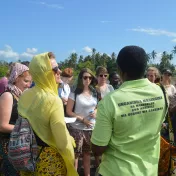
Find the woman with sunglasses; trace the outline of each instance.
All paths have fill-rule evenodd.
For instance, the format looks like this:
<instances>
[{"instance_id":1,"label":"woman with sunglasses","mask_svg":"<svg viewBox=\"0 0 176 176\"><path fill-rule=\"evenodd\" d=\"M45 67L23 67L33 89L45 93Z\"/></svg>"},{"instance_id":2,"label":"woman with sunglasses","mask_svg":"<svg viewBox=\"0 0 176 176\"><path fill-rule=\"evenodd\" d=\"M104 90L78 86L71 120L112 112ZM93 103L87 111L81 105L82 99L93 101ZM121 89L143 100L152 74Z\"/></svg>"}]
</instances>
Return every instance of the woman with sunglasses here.
<instances>
[{"instance_id":1,"label":"woman with sunglasses","mask_svg":"<svg viewBox=\"0 0 176 176\"><path fill-rule=\"evenodd\" d=\"M96 70L96 75L98 83L98 85L96 87L97 91L101 94L101 98L102 98L108 93L114 90L113 86L109 84L107 84L108 80L108 72L106 68L102 66L98 66Z\"/></svg>"},{"instance_id":2,"label":"woman with sunglasses","mask_svg":"<svg viewBox=\"0 0 176 176\"><path fill-rule=\"evenodd\" d=\"M36 138L39 149L41 152L37 163L35 172L33 173L21 172L21 176L37 175L46 176L52 175L53 176L76 176L78 175L74 167L74 151L73 146L75 145L74 140L70 135L67 129L64 119L64 112L62 102L58 95L58 84L61 80L60 75L61 72L56 61L53 53L49 52L50 53L45 53L34 56L29 66L30 72L32 76L35 83L35 86L24 93L21 97L18 104L18 113L23 117L28 119L31 126L36 135Z\"/></svg>"},{"instance_id":3,"label":"woman with sunglasses","mask_svg":"<svg viewBox=\"0 0 176 176\"><path fill-rule=\"evenodd\" d=\"M176 88L171 84L172 74L171 70L167 69L164 69L162 77L162 85L164 86L167 93L169 97L173 96L176 92Z\"/></svg>"},{"instance_id":4,"label":"woman with sunglasses","mask_svg":"<svg viewBox=\"0 0 176 176\"><path fill-rule=\"evenodd\" d=\"M90 151L91 153L90 139L95 121L96 115L96 109L98 101L98 95L95 88L96 83L96 79L90 69L86 68L85 68L83 69L82 69L78 76L78 82L76 87L75 85L75 89L74 91L70 93L66 109L67 110L67 114L71 117L75 117L77 118L76 122L70 124L69 129L70 133L74 138L76 142L75 157L75 167L77 170L78 166L78 159L80 155L83 155L83 159L84 173L85 176L90 176Z\"/></svg>"}]
</instances>

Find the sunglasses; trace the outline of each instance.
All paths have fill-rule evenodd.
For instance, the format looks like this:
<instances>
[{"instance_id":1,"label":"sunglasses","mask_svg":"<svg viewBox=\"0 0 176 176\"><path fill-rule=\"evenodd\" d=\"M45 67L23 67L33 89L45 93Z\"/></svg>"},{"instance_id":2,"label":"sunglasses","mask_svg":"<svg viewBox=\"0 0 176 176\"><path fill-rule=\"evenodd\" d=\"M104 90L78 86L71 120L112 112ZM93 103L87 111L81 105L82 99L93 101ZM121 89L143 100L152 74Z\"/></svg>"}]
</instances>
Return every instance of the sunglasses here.
<instances>
[{"instance_id":1,"label":"sunglasses","mask_svg":"<svg viewBox=\"0 0 176 176\"><path fill-rule=\"evenodd\" d=\"M86 79L92 80L92 77L90 76L83 76L83 79L86 80L88 80Z\"/></svg>"},{"instance_id":2,"label":"sunglasses","mask_svg":"<svg viewBox=\"0 0 176 176\"><path fill-rule=\"evenodd\" d=\"M173 75L170 73L166 73L168 72L164 73L164 75L171 76Z\"/></svg>"},{"instance_id":3,"label":"sunglasses","mask_svg":"<svg viewBox=\"0 0 176 176\"><path fill-rule=\"evenodd\" d=\"M104 75L102 74L98 76L102 77L106 77L105 78L109 75Z\"/></svg>"},{"instance_id":4,"label":"sunglasses","mask_svg":"<svg viewBox=\"0 0 176 176\"><path fill-rule=\"evenodd\" d=\"M56 73L59 72L57 71L61 69L57 66L51 69L54 71L52 72Z\"/></svg>"}]
</instances>

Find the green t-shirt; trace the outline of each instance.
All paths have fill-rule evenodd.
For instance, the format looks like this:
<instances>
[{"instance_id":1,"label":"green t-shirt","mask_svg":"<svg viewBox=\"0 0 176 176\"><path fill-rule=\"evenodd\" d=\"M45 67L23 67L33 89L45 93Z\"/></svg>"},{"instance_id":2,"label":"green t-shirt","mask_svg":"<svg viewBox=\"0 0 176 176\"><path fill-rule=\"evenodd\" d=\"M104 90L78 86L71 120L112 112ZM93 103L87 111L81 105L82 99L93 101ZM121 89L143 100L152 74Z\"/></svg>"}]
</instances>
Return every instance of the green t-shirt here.
<instances>
[{"instance_id":1,"label":"green t-shirt","mask_svg":"<svg viewBox=\"0 0 176 176\"><path fill-rule=\"evenodd\" d=\"M161 125L164 119L166 113L166 109L164 97L163 93L160 87L150 82L146 79L139 79L141 80L127 81L122 84L119 89L115 91L104 97L99 103L98 108L95 128L94 128L91 140L93 144L100 146L108 146L107 150L103 154L99 172L101 174L104 176L157 176L158 169L158 165L160 146L160 133Z\"/></svg>"}]
</instances>

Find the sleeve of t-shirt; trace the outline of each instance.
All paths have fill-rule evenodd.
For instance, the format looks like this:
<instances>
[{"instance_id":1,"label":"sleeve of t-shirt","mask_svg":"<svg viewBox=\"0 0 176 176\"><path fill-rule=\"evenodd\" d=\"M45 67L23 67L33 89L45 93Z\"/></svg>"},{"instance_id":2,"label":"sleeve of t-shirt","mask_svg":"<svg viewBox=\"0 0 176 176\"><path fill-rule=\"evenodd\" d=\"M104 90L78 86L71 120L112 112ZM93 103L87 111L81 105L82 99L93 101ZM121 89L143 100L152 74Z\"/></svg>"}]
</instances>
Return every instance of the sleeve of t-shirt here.
<instances>
[{"instance_id":1,"label":"sleeve of t-shirt","mask_svg":"<svg viewBox=\"0 0 176 176\"><path fill-rule=\"evenodd\" d=\"M176 93L176 89L175 86L172 85L172 94L175 94Z\"/></svg>"},{"instance_id":2,"label":"sleeve of t-shirt","mask_svg":"<svg viewBox=\"0 0 176 176\"><path fill-rule=\"evenodd\" d=\"M71 92L70 91L69 97L67 98L69 98L74 101L75 101L75 93Z\"/></svg>"},{"instance_id":3,"label":"sleeve of t-shirt","mask_svg":"<svg viewBox=\"0 0 176 176\"><path fill-rule=\"evenodd\" d=\"M108 112L106 108L106 103L107 102L103 101L107 99L104 99L100 101L98 105L96 120L95 128L94 129L91 138L91 142L96 145L99 146L107 146L110 140L112 132L112 122L110 114L108 116Z\"/></svg>"}]
</instances>

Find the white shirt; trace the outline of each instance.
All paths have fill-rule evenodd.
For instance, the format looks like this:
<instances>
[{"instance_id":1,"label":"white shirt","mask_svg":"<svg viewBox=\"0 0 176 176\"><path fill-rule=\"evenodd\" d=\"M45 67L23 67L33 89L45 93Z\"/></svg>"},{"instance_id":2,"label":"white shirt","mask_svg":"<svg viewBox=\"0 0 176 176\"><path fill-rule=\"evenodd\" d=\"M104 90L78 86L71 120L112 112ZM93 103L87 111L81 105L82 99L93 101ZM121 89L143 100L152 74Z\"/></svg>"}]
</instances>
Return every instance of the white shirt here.
<instances>
[{"instance_id":1,"label":"white shirt","mask_svg":"<svg viewBox=\"0 0 176 176\"><path fill-rule=\"evenodd\" d=\"M174 95L176 92L176 88L172 85L164 85L166 91L169 97Z\"/></svg>"},{"instance_id":2,"label":"white shirt","mask_svg":"<svg viewBox=\"0 0 176 176\"><path fill-rule=\"evenodd\" d=\"M60 96L61 98L65 98L67 100L69 96L70 92L70 87L66 82L65 84L64 81L62 86L64 87L60 88L61 90Z\"/></svg>"},{"instance_id":3,"label":"white shirt","mask_svg":"<svg viewBox=\"0 0 176 176\"><path fill-rule=\"evenodd\" d=\"M90 111L94 110L96 107L98 102L97 98L92 95L89 97L84 96L83 94L79 94L76 96L76 100L75 99L75 93L70 92L69 98L76 102L76 103L75 107L74 112L79 115L89 119L90 118L89 115ZM88 128L84 123L78 120L75 122L70 124L73 128L83 130L92 130L92 128Z\"/></svg>"}]
</instances>

